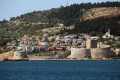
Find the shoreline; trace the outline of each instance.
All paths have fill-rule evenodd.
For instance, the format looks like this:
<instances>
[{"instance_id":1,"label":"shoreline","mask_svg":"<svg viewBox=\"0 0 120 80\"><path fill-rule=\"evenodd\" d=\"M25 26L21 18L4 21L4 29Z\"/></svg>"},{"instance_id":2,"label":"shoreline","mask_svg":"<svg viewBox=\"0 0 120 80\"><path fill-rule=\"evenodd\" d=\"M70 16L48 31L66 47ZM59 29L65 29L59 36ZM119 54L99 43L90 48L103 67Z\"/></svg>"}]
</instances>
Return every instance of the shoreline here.
<instances>
[{"instance_id":1,"label":"shoreline","mask_svg":"<svg viewBox=\"0 0 120 80\"><path fill-rule=\"evenodd\" d=\"M5 60L6 59L0 61L90 61L94 60L92 61L97 60L120 60L120 59L41 59L37 60L39 59L35 60L23 59L17 59L19 60L11 59L7 59Z\"/></svg>"}]
</instances>

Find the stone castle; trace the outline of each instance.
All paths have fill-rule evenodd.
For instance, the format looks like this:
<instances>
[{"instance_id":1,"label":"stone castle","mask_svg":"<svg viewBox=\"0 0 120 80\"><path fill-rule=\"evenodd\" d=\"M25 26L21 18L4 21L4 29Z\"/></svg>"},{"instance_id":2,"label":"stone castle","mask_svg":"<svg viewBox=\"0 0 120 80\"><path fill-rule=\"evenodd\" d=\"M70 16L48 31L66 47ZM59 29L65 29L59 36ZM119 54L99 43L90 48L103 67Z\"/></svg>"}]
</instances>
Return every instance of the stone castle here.
<instances>
[{"instance_id":1,"label":"stone castle","mask_svg":"<svg viewBox=\"0 0 120 80\"><path fill-rule=\"evenodd\" d=\"M100 44L97 44L97 40L93 39L88 39L86 42L86 47L84 48L72 47L71 50L71 58L75 59L73 58L78 59L90 58L94 59L103 58L108 58L110 56L111 48L107 46L108 47L104 46L100 47Z\"/></svg>"}]
</instances>

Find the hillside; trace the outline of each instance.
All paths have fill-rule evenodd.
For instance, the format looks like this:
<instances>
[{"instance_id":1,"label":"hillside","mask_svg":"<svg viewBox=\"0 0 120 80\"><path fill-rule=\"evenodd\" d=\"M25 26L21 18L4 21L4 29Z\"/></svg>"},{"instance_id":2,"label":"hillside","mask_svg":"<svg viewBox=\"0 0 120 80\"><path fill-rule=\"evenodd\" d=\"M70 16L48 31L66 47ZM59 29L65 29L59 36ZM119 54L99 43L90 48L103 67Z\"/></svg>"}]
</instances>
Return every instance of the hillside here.
<instances>
[{"instance_id":1,"label":"hillside","mask_svg":"<svg viewBox=\"0 0 120 80\"><path fill-rule=\"evenodd\" d=\"M13 58L14 54L14 52L12 51L8 51L10 52L6 52L2 54L0 54L0 61L4 60L4 58Z\"/></svg>"},{"instance_id":2,"label":"hillside","mask_svg":"<svg viewBox=\"0 0 120 80\"><path fill-rule=\"evenodd\" d=\"M111 20L110 16L111 17L113 17L114 14L117 19L113 20L119 22L120 21L118 16L120 11L120 2L104 2L102 3L93 3L95 4L89 3L73 4L74 5L64 7L62 6L59 8L54 8L49 10L41 11L36 11L29 13L24 14L20 16L14 17L11 18L10 21L5 20L1 21L0 22L0 46L5 46L7 42L9 42L25 35L30 35L28 36L35 35L42 35L44 31L43 29L47 28L54 27L54 26L59 27L59 24L62 23L65 25L63 26L69 26L74 25L75 27L71 32L69 28L64 30L58 29L60 30L56 32L59 32L60 34L64 34L64 32L73 33L74 33L82 31L83 33L84 29L80 26L79 28L79 24L83 23L84 20L91 19L95 19L96 23L100 24L98 23L100 22L96 20L99 17L105 16L109 16L107 23L104 23L104 26L107 26L108 24L109 23L114 24L116 23L112 21L112 23L110 22ZM119 30L118 23L115 26L115 30ZM116 32L118 33L114 32L113 34L118 34L119 31ZM91 28L90 30L84 32L91 32ZM92 13L93 16L91 16L91 11ZM100 28L100 27L96 29L98 29L97 32ZM78 30L81 28L81 30L79 31ZM98 26L94 26L95 28ZM87 27L89 25L88 23ZM114 27L111 28L114 29ZM104 14L106 13L107 15ZM81 20L82 22L79 21ZM111 27L110 24L109 26ZM78 31L73 31L76 30ZM84 26L86 26L85 24ZM101 32L103 32L102 30Z\"/></svg>"},{"instance_id":3,"label":"hillside","mask_svg":"<svg viewBox=\"0 0 120 80\"><path fill-rule=\"evenodd\" d=\"M101 17L89 20L90 19L83 21L79 22L81 21L77 21L74 23L75 27L72 31L71 29L71 33L89 33L93 35L91 36L103 36L101 35L106 34L104 33L108 31L109 28L111 30L111 34L115 36L120 36L120 14L119 16L111 17Z\"/></svg>"},{"instance_id":4,"label":"hillside","mask_svg":"<svg viewBox=\"0 0 120 80\"><path fill-rule=\"evenodd\" d=\"M100 8L93 8L89 10L87 10L83 16L84 20L93 19L100 17L110 17L119 16L120 14L120 7L104 7Z\"/></svg>"}]
</instances>

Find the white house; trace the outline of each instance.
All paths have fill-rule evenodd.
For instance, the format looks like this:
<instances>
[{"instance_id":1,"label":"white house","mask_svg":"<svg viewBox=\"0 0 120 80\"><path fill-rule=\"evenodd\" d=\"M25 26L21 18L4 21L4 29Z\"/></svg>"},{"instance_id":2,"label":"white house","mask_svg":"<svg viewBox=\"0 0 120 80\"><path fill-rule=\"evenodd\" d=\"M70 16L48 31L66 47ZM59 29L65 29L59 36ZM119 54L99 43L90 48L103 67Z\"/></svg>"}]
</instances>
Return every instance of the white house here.
<instances>
[{"instance_id":1,"label":"white house","mask_svg":"<svg viewBox=\"0 0 120 80\"><path fill-rule=\"evenodd\" d=\"M25 51L28 52L32 52L34 49L34 47L25 45L23 46L19 46L18 45L17 50L21 50L25 52Z\"/></svg>"},{"instance_id":2,"label":"white house","mask_svg":"<svg viewBox=\"0 0 120 80\"><path fill-rule=\"evenodd\" d=\"M117 41L120 41L120 36L115 36L115 40Z\"/></svg>"}]
</instances>

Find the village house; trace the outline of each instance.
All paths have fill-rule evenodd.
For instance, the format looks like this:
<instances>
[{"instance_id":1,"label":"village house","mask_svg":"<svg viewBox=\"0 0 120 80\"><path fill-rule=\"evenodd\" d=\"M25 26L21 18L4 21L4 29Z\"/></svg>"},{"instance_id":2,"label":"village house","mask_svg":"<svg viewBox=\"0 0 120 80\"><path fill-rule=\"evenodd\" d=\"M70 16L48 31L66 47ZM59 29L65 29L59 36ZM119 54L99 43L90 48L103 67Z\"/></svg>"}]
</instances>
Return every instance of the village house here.
<instances>
[{"instance_id":1,"label":"village house","mask_svg":"<svg viewBox=\"0 0 120 80\"><path fill-rule=\"evenodd\" d=\"M6 44L8 49L11 49L16 48L17 45L16 42L9 42Z\"/></svg>"},{"instance_id":2,"label":"village house","mask_svg":"<svg viewBox=\"0 0 120 80\"><path fill-rule=\"evenodd\" d=\"M34 49L34 47L25 45L20 45L22 46L18 46L17 49L18 50L20 50L26 52L32 52Z\"/></svg>"},{"instance_id":3,"label":"village house","mask_svg":"<svg viewBox=\"0 0 120 80\"><path fill-rule=\"evenodd\" d=\"M117 41L120 41L120 36L115 36L115 40Z\"/></svg>"},{"instance_id":4,"label":"village house","mask_svg":"<svg viewBox=\"0 0 120 80\"><path fill-rule=\"evenodd\" d=\"M46 36L42 36L42 41L48 41L48 37Z\"/></svg>"},{"instance_id":5,"label":"village house","mask_svg":"<svg viewBox=\"0 0 120 80\"><path fill-rule=\"evenodd\" d=\"M83 35L86 40L90 38L90 35L89 34L85 34Z\"/></svg>"},{"instance_id":6,"label":"village house","mask_svg":"<svg viewBox=\"0 0 120 80\"><path fill-rule=\"evenodd\" d=\"M38 51L41 52L46 50L46 47L44 46L34 46L34 51Z\"/></svg>"},{"instance_id":7,"label":"village house","mask_svg":"<svg viewBox=\"0 0 120 80\"><path fill-rule=\"evenodd\" d=\"M82 44L83 43L83 39L73 39L72 44L73 45Z\"/></svg>"}]
</instances>

